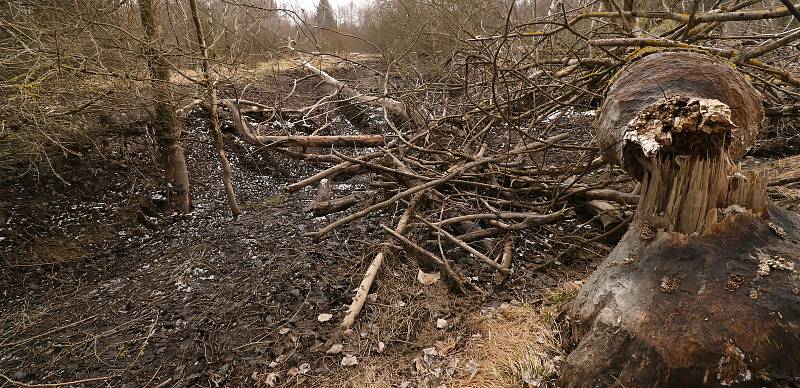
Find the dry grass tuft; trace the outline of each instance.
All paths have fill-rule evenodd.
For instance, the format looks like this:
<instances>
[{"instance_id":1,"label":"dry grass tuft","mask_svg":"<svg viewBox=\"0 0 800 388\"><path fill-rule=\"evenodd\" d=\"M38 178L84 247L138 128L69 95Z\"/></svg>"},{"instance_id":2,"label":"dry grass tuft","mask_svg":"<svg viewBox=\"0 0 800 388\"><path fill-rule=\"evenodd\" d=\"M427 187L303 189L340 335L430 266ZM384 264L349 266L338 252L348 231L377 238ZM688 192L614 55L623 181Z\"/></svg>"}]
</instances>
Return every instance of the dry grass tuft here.
<instances>
[{"instance_id":1,"label":"dry grass tuft","mask_svg":"<svg viewBox=\"0 0 800 388\"><path fill-rule=\"evenodd\" d=\"M432 318L447 306L448 295L439 295L437 287L425 289L419 285L402 279L414 279L402 266L395 266L384 273L385 282L376 303L383 306L371 325L378 330L359 340L359 366L333 373L316 382L318 386L357 387L523 387L553 387L560 364L564 358L562 331L557 320L558 312L575 298L580 287L578 283L570 282L553 289L539 304L504 304L496 308L487 308L464 319L462 327L454 331L433 330ZM441 353L430 358L419 349L401 346L404 340L419 344L429 344ZM374 348L367 342L374 342L379 338L387 343L386 351L379 355L366 349Z\"/></svg>"},{"instance_id":2,"label":"dry grass tuft","mask_svg":"<svg viewBox=\"0 0 800 388\"><path fill-rule=\"evenodd\" d=\"M385 388L396 387L403 381L400 372L403 364L399 358L389 357L374 357L359 364L357 368L337 373L334 378L323 381L316 381L314 385L319 386L357 388Z\"/></svg>"},{"instance_id":3,"label":"dry grass tuft","mask_svg":"<svg viewBox=\"0 0 800 388\"><path fill-rule=\"evenodd\" d=\"M574 299L579 288L578 284L571 282L554 289L541 307L528 304L510 305L505 304L496 309L482 312L475 320L475 326L478 330L478 335L473 335L463 350L456 355L473 368L464 368L449 385L456 387L517 387L522 386L541 387L552 386L557 376L558 365L564 360L563 340L560 326L556 319L560 308Z\"/></svg>"}]
</instances>

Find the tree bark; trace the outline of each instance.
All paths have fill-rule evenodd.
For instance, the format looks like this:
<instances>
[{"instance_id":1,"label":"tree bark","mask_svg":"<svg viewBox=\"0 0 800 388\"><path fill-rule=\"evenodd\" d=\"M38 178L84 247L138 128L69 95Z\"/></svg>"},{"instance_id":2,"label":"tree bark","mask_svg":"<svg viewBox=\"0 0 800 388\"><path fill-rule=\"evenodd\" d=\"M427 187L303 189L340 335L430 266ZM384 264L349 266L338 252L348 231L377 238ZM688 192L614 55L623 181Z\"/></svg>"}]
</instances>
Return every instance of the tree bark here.
<instances>
[{"instance_id":1,"label":"tree bark","mask_svg":"<svg viewBox=\"0 0 800 388\"><path fill-rule=\"evenodd\" d=\"M164 177L170 188L169 196L172 204L183 212L188 211L190 207L189 194L189 180L187 166L180 140L181 131L179 126L170 83L170 69L166 59L160 54L162 35L159 20L159 13L158 0L141 0L139 4L141 21L147 43L144 49L150 74L154 100L151 112L152 119L161 154L161 161L164 171Z\"/></svg>"},{"instance_id":2,"label":"tree bark","mask_svg":"<svg viewBox=\"0 0 800 388\"><path fill-rule=\"evenodd\" d=\"M690 236L673 232L656 231L652 239L641 239L651 232L644 223L635 223L581 290L570 315L573 320L572 337L581 339L576 349L569 354L561 376L561 387L615 386L640 387L717 386L732 385L746 387L775 386L781 382L791 383L791 377L800 375L800 360L795 351L800 345L797 330L800 320L797 272L800 248L800 216L781 209L771 207L767 214L769 220L747 213L734 215L709 234Z\"/></svg>"}]
</instances>

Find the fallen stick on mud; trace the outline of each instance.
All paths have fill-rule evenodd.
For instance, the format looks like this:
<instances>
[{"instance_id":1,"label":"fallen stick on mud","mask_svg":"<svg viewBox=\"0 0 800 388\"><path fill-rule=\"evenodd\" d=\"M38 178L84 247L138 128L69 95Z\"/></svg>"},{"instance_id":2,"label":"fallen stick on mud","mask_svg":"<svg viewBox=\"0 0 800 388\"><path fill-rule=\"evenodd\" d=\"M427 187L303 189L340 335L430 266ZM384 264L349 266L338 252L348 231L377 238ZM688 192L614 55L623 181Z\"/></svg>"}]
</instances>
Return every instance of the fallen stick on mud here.
<instances>
[{"instance_id":1,"label":"fallen stick on mud","mask_svg":"<svg viewBox=\"0 0 800 388\"><path fill-rule=\"evenodd\" d=\"M322 179L319 183L316 196L307 210L317 217L322 216L344 210L358 203L360 197L355 193L339 198L331 198L332 187L329 179Z\"/></svg>"},{"instance_id":2,"label":"fallen stick on mud","mask_svg":"<svg viewBox=\"0 0 800 388\"><path fill-rule=\"evenodd\" d=\"M462 234L456 237L459 241L468 242L480 239L497 236L504 233L514 232L519 231L559 220L565 216L568 209L562 209L560 211L544 215L540 215L536 217L529 217L518 223L510 224L501 223L497 222L495 227L476 230L468 233Z\"/></svg>"},{"instance_id":3,"label":"fallen stick on mud","mask_svg":"<svg viewBox=\"0 0 800 388\"><path fill-rule=\"evenodd\" d=\"M311 163L341 163L343 160L336 155L328 154L308 153L298 152L291 150L287 148L277 147L270 148L271 149L291 158L305 161Z\"/></svg>"},{"instance_id":4,"label":"fallen stick on mud","mask_svg":"<svg viewBox=\"0 0 800 388\"><path fill-rule=\"evenodd\" d=\"M59 383L28 384L14 380L4 374L0 373L0 377L4 379L9 383L13 385L24 387L46 388L47 387L58 387L75 385L79 385L89 383L93 383L113 379L120 376L118 375L114 375L90 378L78 380Z\"/></svg>"},{"instance_id":5,"label":"fallen stick on mud","mask_svg":"<svg viewBox=\"0 0 800 388\"><path fill-rule=\"evenodd\" d=\"M611 230L624 221L627 217L625 211L616 206L606 201L598 200L590 200L583 204L580 209L593 216L602 226L604 231Z\"/></svg>"},{"instance_id":6,"label":"fallen stick on mud","mask_svg":"<svg viewBox=\"0 0 800 388\"><path fill-rule=\"evenodd\" d=\"M347 209L359 203L359 196L355 193L343 197L325 200L315 203L311 209L311 212L318 217L342 211Z\"/></svg>"},{"instance_id":7,"label":"fallen stick on mud","mask_svg":"<svg viewBox=\"0 0 800 388\"><path fill-rule=\"evenodd\" d=\"M380 202L360 211L338 220L330 224L316 232L307 233L306 236L314 238L318 238L323 236L339 226L365 216L373 212L390 206L400 200L448 181L458 176L471 169L488 163L497 160L497 158L481 158L481 159L465 164L459 167L451 168L446 176L426 183L421 185L411 187L382 202Z\"/></svg>"},{"instance_id":8,"label":"fallen stick on mud","mask_svg":"<svg viewBox=\"0 0 800 388\"><path fill-rule=\"evenodd\" d=\"M530 220L528 226L533 226L539 222L548 222L553 220L552 215L546 215L530 212L499 212L497 213L491 213L471 214L459 216L432 223L434 225L439 226L443 226L454 223L459 223L464 221L479 220L502 220L517 219Z\"/></svg>"},{"instance_id":9,"label":"fallen stick on mud","mask_svg":"<svg viewBox=\"0 0 800 388\"><path fill-rule=\"evenodd\" d=\"M372 284L377 273L381 266L388 249L385 244L375 257L368 268L363 279L358 288L355 296L340 326L344 330L350 329L354 323L356 318L362 309ZM398 235L403 233L412 214L423 194L421 191L412 197L407 207L400 218L394 230ZM388 240L389 244L393 238L389 238Z\"/></svg>"},{"instance_id":10,"label":"fallen stick on mud","mask_svg":"<svg viewBox=\"0 0 800 388\"><path fill-rule=\"evenodd\" d=\"M231 113L235 131L245 141L252 144L264 146L275 146L316 147L367 147L382 146L386 143L383 135L352 135L330 136L318 136L290 135L282 136L260 135L254 132L246 122L242 118L240 111L231 100L223 100L219 102L224 104Z\"/></svg>"},{"instance_id":11,"label":"fallen stick on mud","mask_svg":"<svg viewBox=\"0 0 800 388\"><path fill-rule=\"evenodd\" d=\"M380 146L384 145L385 139L383 135L351 135L329 136L300 136L296 135L280 136L270 136L260 135L255 137L260 144L271 146L277 145L284 146L307 147L325 147L329 146L338 147L367 147Z\"/></svg>"},{"instance_id":12,"label":"fallen stick on mud","mask_svg":"<svg viewBox=\"0 0 800 388\"><path fill-rule=\"evenodd\" d=\"M513 237L509 237L504 240L503 249L500 259L500 262L503 268L507 272L498 272L495 276L495 283L499 284L504 282L507 279L511 272L511 269L515 243Z\"/></svg>"},{"instance_id":13,"label":"fallen stick on mud","mask_svg":"<svg viewBox=\"0 0 800 388\"><path fill-rule=\"evenodd\" d=\"M360 167L355 163L344 161L343 162L324 170L312 176L286 186L285 190L289 192L294 192L318 182L323 179L331 177L344 172L355 167ZM356 157L362 161L367 161L382 156L384 152L376 152Z\"/></svg>"},{"instance_id":14,"label":"fallen stick on mud","mask_svg":"<svg viewBox=\"0 0 800 388\"><path fill-rule=\"evenodd\" d=\"M467 244L463 241L457 238L443 229L418 216L417 218L430 227L436 230L437 234L444 237L448 240L469 253L473 255L481 261L490 266L504 273L509 273L508 269L503 268L503 266Z\"/></svg>"},{"instance_id":15,"label":"fallen stick on mud","mask_svg":"<svg viewBox=\"0 0 800 388\"><path fill-rule=\"evenodd\" d=\"M400 242L428 259L429 264L435 264L444 274L445 280L451 283L451 288L455 288L460 294L466 294L465 284L476 292L483 293L484 291L479 287L463 277L456 269L454 269L446 259L441 259L432 253L406 238L385 225L381 224L381 227L396 238Z\"/></svg>"}]
</instances>

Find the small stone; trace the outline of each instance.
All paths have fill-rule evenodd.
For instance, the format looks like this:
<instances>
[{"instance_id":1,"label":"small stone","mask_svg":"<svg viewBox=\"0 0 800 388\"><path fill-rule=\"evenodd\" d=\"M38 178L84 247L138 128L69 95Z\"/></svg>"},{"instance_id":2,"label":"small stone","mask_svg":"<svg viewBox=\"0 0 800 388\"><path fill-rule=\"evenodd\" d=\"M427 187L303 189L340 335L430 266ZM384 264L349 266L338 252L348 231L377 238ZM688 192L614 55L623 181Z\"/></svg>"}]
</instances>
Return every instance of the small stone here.
<instances>
[{"instance_id":1,"label":"small stone","mask_svg":"<svg viewBox=\"0 0 800 388\"><path fill-rule=\"evenodd\" d=\"M377 351L378 353L382 353L385 349L385 343L380 341L377 344Z\"/></svg>"},{"instance_id":2,"label":"small stone","mask_svg":"<svg viewBox=\"0 0 800 388\"><path fill-rule=\"evenodd\" d=\"M337 354L341 353L343 349L343 345L339 343L332 345L326 352L326 354Z\"/></svg>"},{"instance_id":3,"label":"small stone","mask_svg":"<svg viewBox=\"0 0 800 388\"><path fill-rule=\"evenodd\" d=\"M269 387L274 387L278 381L279 373L269 373L264 380L264 383Z\"/></svg>"},{"instance_id":4,"label":"small stone","mask_svg":"<svg viewBox=\"0 0 800 388\"><path fill-rule=\"evenodd\" d=\"M343 367L354 366L358 364L358 361L355 355L351 356L344 356L341 361L340 365Z\"/></svg>"},{"instance_id":5,"label":"small stone","mask_svg":"<svg viewBox=\"0 0 800 388\"><path fill-rule=\"evenodd\" d=\"M450 360L450 361L446 367L445 370L448 376L453 376L457 370L458 366L460 360L455 357Z\"/></svg>"},{"instance_id":6,"label":"small stone","mask_svg":"<svg viewBox=\"0 0 800 388\"><path fill-rule=\"evenodd\" d=\"M447 320L440 318L438 320L437 318L436 325L437 329L442 329L446 328L448 324Z\"/></svg>"},{"instance_id":7,"label":"small stone","mask_svg":"<svg viewBox=\"0 0 800 388\"><path fill-rule=\"evenodd\" d=\"M419 269L417 276L417 281L424 285L430 285L435 283L439 281L441 277L440 272L427 273Z\"/></svg>"},{"instance_id":8,"label":"small stone","mask_svg":"<svg viewBox=\"0 0 800 388\"><path fill-rule=\"evenodd\" d=\"M477 374L478 370L478 365L476 361L472 359L468 360L464 367L464 371L469 375L469 379L473 377Z\"/></svg>"},{"instance_id":9,"label":"small stone","mask_svg":"<svg viewBox=\"0 0 800 388\"><path fill-rule=\"evenodd\" d=\"M352 338L357 336L355 331L351 328L348 329L343 331L342 333L343 337Z\"/></svg>"},{"instance_id":10,"label":"small stone","mask_svg":"<svg viewBox=\"0 0 800 388\"><path fill-rule=\"evenodd\" d=\"M300 365L298 369L300 374L307 375L311 370L310 364L308 363L304 363Z\"/></svg>"},{"instance_id":11,"label":"small stone","mask_svg":"<svg viewBox=\"0 0 800 388\"><path fill-rule=\"evenodd\" d=\"M423 359L425 363L427 366L431 366L436 358L439 356L438 350L434 347L429 347L431 348L427 348L423 349Z\"/></svg>"},{"instance_id":12,"label":"small stone","mask_svg":"<svg viewBox=\"0 0 800 388\"><path fill-rule=\"evenodd\" d=\"M320 314L317 319L320 322L326 322L330 320L333 316L332 314L324 313L322 314Z\"/></svg>"}]
</instances>

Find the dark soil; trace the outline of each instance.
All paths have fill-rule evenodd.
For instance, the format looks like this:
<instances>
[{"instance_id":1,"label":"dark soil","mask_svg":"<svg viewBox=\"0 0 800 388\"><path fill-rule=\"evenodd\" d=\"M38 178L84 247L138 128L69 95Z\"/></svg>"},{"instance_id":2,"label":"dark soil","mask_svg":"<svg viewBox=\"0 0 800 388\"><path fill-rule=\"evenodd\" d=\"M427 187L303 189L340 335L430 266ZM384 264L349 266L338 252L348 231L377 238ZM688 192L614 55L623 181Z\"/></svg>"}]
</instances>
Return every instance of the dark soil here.
<instances>
[{"instance_id":1,"label":"dark soil","mask_svg":"<svg viewBox=\"0 0 800 388\"><path fill-rule=\"evenodd\" d=\"M417 266L401 254L389 258L373 288L378 298L366 305L352 338L342 338L338 326L378 245L386 238L379 223L391 224L402 209L391 209L344 226L317 242L302 236L347 213L315 218L303 210L314 195L313 188L288 195L282 187L321 169L246 145L227 133L226 146L233 169L235 190L245 215L233 220L227 208L216 158L211 146L207 120L198 112L186 120L183 137L190 170L193 209L188 215L168 212L151 137L108 138L79 158L53 158L60 178L49 172L6 178L0 188L0 208L12 216L0 232L0 375L0 386L13 386L8 380L32 384L103 378L82 385L132 387L314 385L341 372L341 355L325 354L332 344L345 343L345 350L360 357L395 357L401 370L408 368L413 357L430 344L437 318L447 318L452 333L469 332L463 317L484 307L515 300L534 303L546 297L549 288L585 277L608 250L582 247L578 239L559 239L561 233L599 235L598 226L574 215L559 223L531 230L519 241L514 275L504 285L494 285L492 272L475 265L462 251L447 251L466 275L489 291L484 298L456 297L439 287L425 288L415 282ZM335 196L363 189L376 199L382 194L368 190L369 176L334 183ZM579 139L588 140L592 117L576 117L563 125ZM309 81L291 102L299 106L311 105L320 94ZM277 91L249 89L244 98L270 103ZM570 155L551 153L536 163L572 162ZM360 130L343 118L330 132L340 133ZM380 355L374 349L379 340L387 347ZM332 319L320 323L319 314L332 314ZM277 89L288 93L291 81ZM280 372L280 378L273 382L269 375Z\"/></svg>"}]
</instances>

